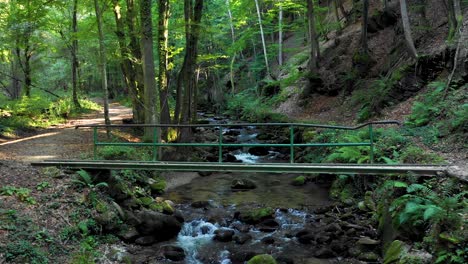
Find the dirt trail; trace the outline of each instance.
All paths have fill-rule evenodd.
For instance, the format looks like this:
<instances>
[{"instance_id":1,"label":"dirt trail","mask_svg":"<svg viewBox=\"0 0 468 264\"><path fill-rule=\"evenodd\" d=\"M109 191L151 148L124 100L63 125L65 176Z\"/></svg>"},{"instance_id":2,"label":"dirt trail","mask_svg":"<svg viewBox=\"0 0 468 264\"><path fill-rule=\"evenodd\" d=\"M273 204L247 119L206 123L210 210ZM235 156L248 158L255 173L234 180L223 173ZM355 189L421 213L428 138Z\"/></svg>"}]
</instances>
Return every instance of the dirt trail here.
<instances>
[{"instance_id":1,"label":"dirt trail","mask_svg":"<svg viewBox=\"0 0 468 264\"><path fill-rule=\"evenodd\" d=\"M92 133L90 129L75 129L74 126L79 125L104 124L103 111L101 111L83 115L75 119L70 119L64 124L46 129L38 134L33 136L5 142L0 144L0 160L8 160L28 163L39 161L46 159L56 159L79 158L84 154L92 150ZM123 118L132 118L132 109L123 106L117 103L111 103L109 107L110 116L112 123L120 123Z\"/></svg>"}]
</instances>

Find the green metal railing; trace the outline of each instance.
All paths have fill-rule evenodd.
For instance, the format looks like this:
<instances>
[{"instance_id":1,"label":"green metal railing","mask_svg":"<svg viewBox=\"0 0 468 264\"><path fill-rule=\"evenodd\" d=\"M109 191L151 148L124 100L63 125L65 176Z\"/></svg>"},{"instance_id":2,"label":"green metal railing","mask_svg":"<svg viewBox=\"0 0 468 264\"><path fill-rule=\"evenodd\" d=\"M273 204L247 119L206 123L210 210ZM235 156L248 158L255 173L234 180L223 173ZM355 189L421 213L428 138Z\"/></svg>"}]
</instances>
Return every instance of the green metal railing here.
<instances>
[{"instance_id":1,"label":"green metal railing","mask_svg":"<svg viewBox=\"0 0 468 264\"><path fill-rule=\"evenodd\" d=\"M100 146L118 146L141 147L152 147L153 161L158 161L158 147L218 147L218 162L223 164L223 147L289 147L290 151L290 163L294 163L295 157L295 147L322 147L367 146L370 148L369 155L370 164L374 162L374 135L373 126L378 125L395 124L400 126L400 122L391 120L389 121L380 121L370 122L353 127L347 126L340 126L316 124L292 123L270 123L226 124L188 124L184 125L180 124L143 124L121 125L94 125L76 126L76 128L93 128L93 146L94 160L97 160L97 148ZM223 128L236 127L289 127L289 143L223 143ZM369 133L369 141L350 143L346 142L334 143L294 143L294 138L295 128L307 128L329 129L340 130L357 130L368 126ZM187 143L159 142L158 131L162 128L193 128L195 127L210 127L219 129L218 142L208 143ZM153 128L153 142L107 142L99 141L98 132L99 128Z\"/></svg>"}]
</instances>

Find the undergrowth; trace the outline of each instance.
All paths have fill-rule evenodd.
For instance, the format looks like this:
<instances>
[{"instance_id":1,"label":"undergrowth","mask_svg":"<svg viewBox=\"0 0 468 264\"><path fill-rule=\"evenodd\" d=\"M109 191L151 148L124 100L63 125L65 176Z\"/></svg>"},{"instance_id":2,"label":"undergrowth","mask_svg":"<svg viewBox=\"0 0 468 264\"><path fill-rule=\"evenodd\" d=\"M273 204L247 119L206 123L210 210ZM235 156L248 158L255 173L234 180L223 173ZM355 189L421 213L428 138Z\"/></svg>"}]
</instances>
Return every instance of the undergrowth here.
<instances>
[{"instance_id":1,"label":"undergrowth","mask_svg":"<svg viewBox=\"0 0 468 264\"><path fill-rule=\"evenodd\" d=\"M64 97L59 99L46 96L41 93L36 93L29 97L23 97L17 100L9 100L5 98L0 98L0 134L5 135L12 134L17 129L26 129L45 128L62 122L67 118L75 116L82 113L100 109L99 105L87 99L80 99L79 101L82 108L75 108L71 97Z\"/></svg>"}]
</instances>

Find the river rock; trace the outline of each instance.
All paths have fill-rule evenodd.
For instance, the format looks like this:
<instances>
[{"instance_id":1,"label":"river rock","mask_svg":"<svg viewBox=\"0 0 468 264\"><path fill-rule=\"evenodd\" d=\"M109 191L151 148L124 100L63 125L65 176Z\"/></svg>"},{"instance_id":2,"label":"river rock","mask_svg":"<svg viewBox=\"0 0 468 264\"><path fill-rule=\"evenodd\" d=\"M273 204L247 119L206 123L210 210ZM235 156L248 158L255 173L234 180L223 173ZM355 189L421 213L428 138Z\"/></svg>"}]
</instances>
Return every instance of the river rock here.
<instances>
[{"instance_id":1,"label":"river rock","mask_svg":"<svg viewBox=\"0 0 468 264\"><path fill-rule=\"evenodd\" d=\"M228 242L232 241L234 235L234 231L230 229L217 229L214 233L215 235L213 239L222 242Z\"/></svg>"},{"instance_id":2,"label":"river rock","mask_svg":"<svg viewBox=\"0 0 468 264\"><path fill-rule=\"evenodd\" d=\"M243 263L249 260L253 257L261 253L250 250L246 250L248 251L241 251L233 252L231 255L231 261L234 263Z\"/></svg>"},{"instance_id":3,"label":"river rock","mask_svg":"<svg viewBox=\"0 0 468 264\"><path fill-rule=\"evenodd\" d=\"M252 147L247 151L251 154L257 156L265 156L269 154L269 152L267 148L265 147Z\"/></svg>"},{"instance_id":4,"label":"river rock","mask_svg":"<svg viewBox=\"0 0 468 264\"><path fill-rule=\"evenodd\" d=\"M223 135L228 136L237 136L241 134L240 130L230 129L229 130L223 133Z\"/></svg>"},{"instance_id":5,"label":"river rock","mask_svg":"<svg viewBox=\"0 0 468 264\"><path fill-rule=\"evenodd\" d=\"M132 242L140 235L136 229L137 228L131 227L118 233L118 237L122 239L123 241L128 242Z\"/></svg>"},{"instance_id":6,"label":"river rock","mask_svg":"<svg viewBox=\"0 0 468 264\"><path fill-rule=\"evenodd\" d=\"M233 239L237 245L238 244L242 245L244 244L252 238L253 237L249 234L243 233L239 233L235 235L234 235Z\"/></svg>"},{"instance_id":7,"label":"river rock","mask_svg":"<svg viewBox=\"0 0 468 264\"><path fill-rule=\"evenodd\" d=\"M302 229L304 230L300 230L295 236L301 244L308 244L315 243L315 232L309 229Z\"/></svg>"},{"instance_id":8,"label":"river rock","mask_svg":"<svg viewBox=\"0 0 468 264\"><path fill-rule=\"evenodd\" d=\"M212 175L213 172L203 171L198 171L198 174L202 177L204 177ZM213 161L215 161L215 159L218 157L214 157L216 158L213 158Z\"/></svg>"},{"instance_id":9,"label":"river rock","mask_svg":"<svg viewBox=\"0 0 468 264\"><path fill-rule=\"evenodd\" d=\"M153 211L145 210L137 212L136 216L140 220L140 224L137 226L137 230L143 235L151 235L155 237L158 241L164 241L174 237L178 234L182 227L181 221L180 223L175 216L165 214Z\"/></svg>"},{"instance_id":10,"label":"river rock","mask_svg":"<svg viewBox=\"0 0 468 264\"><path fill-rule=\"evenodd\" d=\"M271 236L266 236L268 237L265 237L262 239L261 240L262 243L270 245L270 244L274 244L275 243L275 239Z\"/></svg>"},{"instance_id":11,"label":"river rock","mask_svg":"<svg viewBox=\"0 0 468 264\"><path fill-rule=\"evenodd\" d=\"M370 262L377 262L379 260L379 256L376 253L372 252L363 252L365 253L361 253L358 257L359 260Z\"/></svg>"},{"instance_id":12,"label":"river rock","mask_svg":"<svg viewBox=\"0 0 468 264\"><path fill-rule=\"evenodd\" d=\"M164 257L172 261L180 261L184 260L186 256L184 251L182 248L175 246L169 245L167 245L160 248Z\"/></svg>"},{"instance_id":13,"label":"river rock","mask_svg":"<svg viewBox=\"0 0 468 264\"><path fill-rule=\"evenodd\" d=\"M273 219L265 219L259 223L258 228L260 231L265 232L272 232L276 231L279 227L279 223L277 222Z\"/></svg>"},{"instance_id":14,"label":"river rock","mask_svg":"<svg viewBox=\"0 0 468 264\"><path fill-rule=\"evenodd\" d=\"M364 237L360 238L357 242L357 244L362 245L371 246L375 245L379 245L380 243L380 241L372 239L368 237Z\"/></svg>"},{"instance_id":15,"label":"river rock","mask_svg":"<svg viewBox=\"0 0 468 264\"><path fill-rule=\"evenodd\" d=\"M144 237L140 237L135 240L135 244L143 246L148 246L153 244L157 241L156 240L154 236L142 236Z\"/></svg>"},{"instance_id":16,"label":"river rock","mask_svg":"<svg viewBox=\"0 0 468 264\"><path fill-rule=\"evenodd\" d=\"M236 190L243 190L254 189L256 188L256 184L252 181L247 179L236 179L231 182L231 189Z\"/></svg>"},{"instance_id":17,"label":"river rock","mask_svg":"<svg viewBox=\"0 0 468 264\"><path fill-rule=\"evenodd\" d=\"M194 202L190 205L194 208L206 208L210 206L210 205L209 201L196 201Z\"/></svg>"},{"instance_id":18,"label":"river rock","mask_svg":"<svg viewBox=\"0 0 468 264\"><path fill-rule=\"evenodd\" d=\"M233 155L229 153L225 155L224 156L223 161L226 162L239 162L237 158Z\"/></svg>"},{"instance_id":19,"label":"river rock","mask_svg":"<svg viewBox=\"0 0 468 264\"><path fill-rule=\"evenodd\" d=\"M330 249L326 247L322 247L324 248L320 248L314 252L313 253L314 256L318 258L330 258L335 257L335 253Z\"/></svg>"}]
</instances>

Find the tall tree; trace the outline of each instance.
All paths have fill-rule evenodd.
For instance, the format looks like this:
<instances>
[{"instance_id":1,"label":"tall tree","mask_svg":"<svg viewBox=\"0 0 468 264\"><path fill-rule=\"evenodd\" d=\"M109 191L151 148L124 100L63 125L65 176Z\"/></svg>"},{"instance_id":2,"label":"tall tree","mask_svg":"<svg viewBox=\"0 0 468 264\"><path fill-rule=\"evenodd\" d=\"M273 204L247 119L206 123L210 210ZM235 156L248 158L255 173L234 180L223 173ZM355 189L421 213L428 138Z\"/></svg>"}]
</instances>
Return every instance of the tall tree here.
<instances>
[{"instance_id":1,"label":"tall tree","mask_svg":"<svg viewBox=\"0 0 468 264\"><path fill-rule=\"evenodd\" d=\"M256 9L258 18L258 22L259 24L261 37L263 50L265 61L265 65L268 77L269 76L271 76L270 68L269 67L267 49L265 39L265 35L263 29L262 23L261 12L259 5L258 0L255 0Z\"/></svg>"},{"instance_id":2,"label":"tall tree","mask_svg":"<svg viewBox=\"0 0 468 264\"><path fill-rule=\"evenodd\" d=\"M418 56L417 51L414 45L414 42L412 36L411 29L408 12L407 9L407 4L406 0L400 0L400 4L402 21L405 38L406 43L408 50L410 54L413 58L417 58Z\"/></svg>"},{"instance_id":3,"label":"tall tree","mask_svg":"<svg viewBox=\"0 0 468 264\"><path fill-rule=\"evenodd\" d=\"M283 64L283 5L282 0L279 0L278 6L279 5L278 24L278 63L281 67Z\"/></svg>"},{"instance_id":4,"label":"tall tree","mask_svg":"<svg viewBox=\"0 0 468 264\"><path fill-rule=\"evenodd\" d=\"M106 68L107 64L106 53L104 41L103 25L102 16L102 11L99 5L98 0L94 0L95 11L97 22L98 29L99 51L99 67L101 78L102 84L102 88L104 92L104 117L106 126L111 124L109 116L109 104L108 100L109 96L109 92L107 80L107 72ZM110 136L110 132L107 128L107 135Z\"/></svg>"},{"instance_id":5,"label":"tall tree","mask_svg":"<svg viewBox=\"0 0 468 264\"><path fill-rule=\"evenodd\" d=\"M72 63L71 61L72 69L72 99L75 106L75 107L79 108L81 107L78 100L78 70L79 64L78 57L77 52L78 54L78 37L77 39L78 29L77 17L78 11L78 0L73 0L72 23L72 27L73 37L71 51L71 57Z\"/></svg>"},{"instance_id":6,"label":"tall tree","mask_svg":"<svg viewBox=\"0 0 468 264\"><path fill-rule=\"evenodd\" d=\"M152 15L151 9L152 5L152 0L141 0L140 3L141 27L142 35L142 43L141 41L144 82L145 108L145 124L155 124L159 122L156 109L157 95L156 90L155 73L154 56L153 52ZM153 134L153 129L145 129L145 139L151 139Z\"/></svg>"},{"instance_id":7,"label":"tall tree","mask_svg":"<svg viewBox=\"0 0 468 264\"><path fill-rule=\"evenodd\" d=\"M200 31L200 26L203 9L203 0L184 0L185 39L186 38L184 61L178 76L177 85L177 99L175 113L175 121L181 123L185 124L195 120L196 116L196 67L198 51L198 43ZM188 136L189 130L182 132L182 137Z\"/></svg>"},{"instance_id":8,"label":"tall tree","mask_svg":"<svg viewBox=\"0 0 468 264\"><path fill-rule=\"evenodd\" d=\"M368 54L368 42L367 38L368 30L368 14L369 4L369 0L363 0L363 13L361 31L361 47L362 51L364 54Z\"/></svg>"},{"instance_id":9,"label":"tall tree","mask_svg":"<svg viewBox=\"0 0 468 264\"><path fill-rule=\"evenodd\" d=\"M168 97L169 92L168 91L168 50L169 30L168 28L170 12L169 0L159 0L159 4L158 33L158 44L159 66L159 76L158 80L160 97L161 123L166 124L171 123L170 116Z\"/></svg>"},{"instance_id":10,"label":"tall tree","mask_svg":"<svg viewBox=\"0 0 468 264\"><path fill-rule=\"evenodd\" d=\"M312 73L316 72L318 64L317 57L318 59L318 47L316 39L317 39L314 10L314 5L313 0L306 0L307 2L307 6L308 28L309 32L310 52L309 70Z\"/></svg>"}]
</instances>

